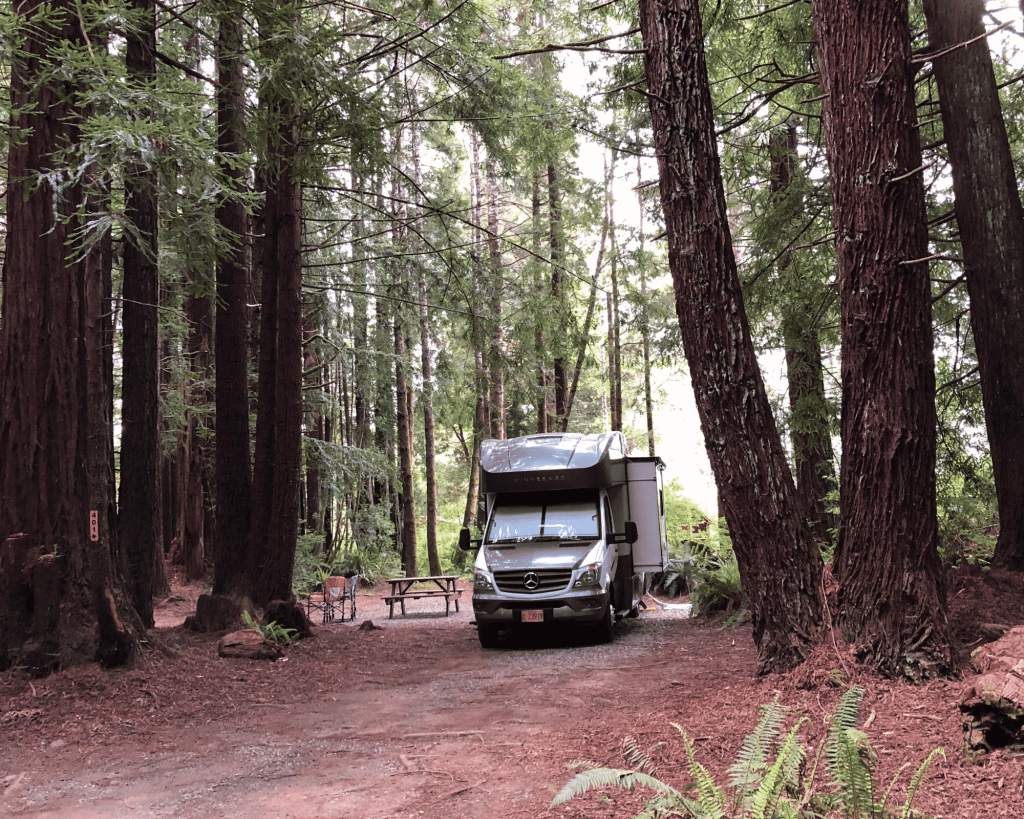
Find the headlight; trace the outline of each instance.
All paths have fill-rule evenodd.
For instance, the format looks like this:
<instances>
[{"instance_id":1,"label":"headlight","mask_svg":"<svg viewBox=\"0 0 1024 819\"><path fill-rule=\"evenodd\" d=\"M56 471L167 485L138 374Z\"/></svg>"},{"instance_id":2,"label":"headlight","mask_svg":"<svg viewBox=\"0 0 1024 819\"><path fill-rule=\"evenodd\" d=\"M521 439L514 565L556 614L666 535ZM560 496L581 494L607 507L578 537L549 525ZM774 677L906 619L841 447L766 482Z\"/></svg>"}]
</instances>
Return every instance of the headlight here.
<instances>
[{"instance_id":1,"label":"headlight","mask_svg":"<svg viewBox=\"0 0 1024 819\"><path fill-rule=\"evenodd\" d=\"M494 589L493 583L489 574L477 568L474 573L474 589L482 591L493 591Z\"/></svg>"},{"instance_id":2,"label":"headlight","mask_svg":"<svg viewBox=\"0 0 1024 819\"><path fill-rule=\"evenodd\" d=\"M600 563L592 563L580 567L576 580L573 585L574 588L579 588L598 585L600 581L601 567Z\"/></svg>"}]
</instances>

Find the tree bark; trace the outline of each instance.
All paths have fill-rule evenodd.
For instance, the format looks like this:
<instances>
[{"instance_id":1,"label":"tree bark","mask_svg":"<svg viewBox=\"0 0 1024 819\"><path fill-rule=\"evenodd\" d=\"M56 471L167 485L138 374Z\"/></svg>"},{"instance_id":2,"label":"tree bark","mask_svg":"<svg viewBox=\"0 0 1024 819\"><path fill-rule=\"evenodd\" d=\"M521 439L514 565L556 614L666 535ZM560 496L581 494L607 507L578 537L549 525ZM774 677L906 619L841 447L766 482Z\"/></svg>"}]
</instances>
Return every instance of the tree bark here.
<instances>
[{"instance_id":1,"label":"tree bark","mask_svg":"<svg viewBox=\"0 0 1024 819\"><path fill-rule=\"evenodd\" d=\"M292 581L300 518L302 396L302 201L298 165L300 158L299 112L297 103L275 96L269 104L272 118L271 132L268 137L267 201L273 201L273 222L268 216L266 232L275 234L276 301L277 317L273 404L274 432L270 512L265 535L252 544L255 561L250 587L253 601L264 607L274 600L289 600L292 596ZM278 24L283 28L291 23L292 9L283 3L274 9Z\"/></svg>"},{"instance_id":2,"label":"tree bark","mask_svg":"<svg viewBox=\"0 0 1024 819\"><path fill-rule=\"evenodd\" d=\"M417 576L416 534L415 529L415 510L412 450L410 444L410 426L412 419L409 413L406 395L407 380L405 371L407 361L403 322L400 308L396 313L394 336L395 378L398 398L397 407L397 424L398 446L402 499L402 534L401 541L402 565L407 577Z\"/></svg>"},{"instance_id":3,"label":"tree bark","mask_svg":"<svg viewBox=\"0 0 1024 819\"><path fill-rule=\"evenodd\" d=\"M555 418L548 424L559 430L563 428L567 390L567 368L564 356L564 344L568 330L566 296L564 289L565 283L562 269L563 243L561 224L561 194L558 182L557 165L553 161L547 168L549 225L550 269L550 290L558 328L558 336L555 348L553 367Z\"/></svg>"},{"instance_id":4,"label":"tree bark","mask_svg":"<svg viewBox=\"0 0 1024 819\"><path fill-rule=\"evenodd\" d=\"M933 64L937 82L944 135L951 163L956 212L962 246L973 334L978 358L983 403L999 512L999 533L992 566L1024 571L1024 334L1024 216L987 40L983 36L984 0L924 0Z\"/></svg>"},{"instance_id":5,"label":"tree bark","mask_svg":"<svg viewBox=\"0 0 1024 819\"><path fill-rule=\"evenodd\" d=\"M213 328L212 301L209 292L211 282L203 280L198 271L190 271L191 286L186 301L186 316L189 326L188 348L190 368L189 401L190 407L187 413L187 432L183 442L183 512L181 553L186 575L190 580L198 580L206 576L205 558L212 553L212 544L207 537L207 510L212 509L207 477L210 467L206 443L198 429L209 425L212 419L194 409L195 406L209 404L213 397L208 386L210 375Z\"/></svg>"},{"instance_id":6,"label":"tree bark","mask_svg":"<svg viewBox=\"0 0 1024 819\"><path fill-rule=\"evenodd\" d=\"M504 367L503 363L504 331L502 323L502 295L503 291L502 264L499 237L500 228L498 214L497 181L492 159L488 158L486 165L488 234L487 240L490 264L491 297L490 314L491 322L488 342L488 360L490 379L491 437L498 440L506 438Z\"/></svg>"},{"instance_id":7,"label":"tree bark","mask_svg":"<svg viewBox=\"0 0 1024 819\"><path fill-rule=\"evenodd\" d=\"M112 235L107 231L96 248L84 259L83 334L84 365L82 369L86 382L88 429L89 543L89 565L93 604L97 619L95 660L105 668L129 665L141 652L139 637L146 629L128 601L121 579L127 576L127 561L121 561L117 545L117 515L115 501L116 488L113 433L113 360L114 336L112 320ZM94 199L88 204L97 212L103 205Z\"/></svg>"},{"instance_id":8,"label":"tree bark","mask_svg":"<svg viewBox=\"0 0 1024 819\"><path fill-rule=\"evenodd\" d=\"M217 209L216 219L233 244L231 251L218 261L216 289L215 353L216 359L215 469L216 516L215 531L216 550L213 594L225 594L242 590L249 544L251 489L247 348L246 272L244 245L246 218L244 207L233 195L243 190L245 182L241 169L232 166L231 159L243 150L244 81L241 61L242 39L242 3L232 0L221 9L219 18L217 111L220 170L230 189Z\"/></svg>"},{"instance_id":9,"label":"tree bark","mask_svg":"<svg viewBox=\"0 0 1024 819\"><path fill-rule=\"evenodd\" d=\"M158 527L161 504L160 491L161 483L158 334L159 276L157 265L158 240L157 175L140 164L127 168L125 178L125 215L136 231L127 235L124 247L122 421L119 508L119 538L129 556L134 607L147 628L154 624L153 609L154 582L159 548ZM130 84L141 90L152 86L156 74L155 7L151 0L132 0L143 29L127 32L126 63Z\"/></svg>"},{"instance_id":10,"label":"tree bark","mask_svg":"<svg viewBox=\"0 0 1024 819\"><path fill-rule=\"evenodd\" d=\"M421 399L424 423L424 461L426 500L426 536L429 571L431 575L441 575L442 571L438 550L437 530L438 508L436 465L436 437L433 396L434 390L430 333L430 324L427 300L427 283L425 268L421 266L418 281L421 374L423 387ZM418 128L413 128L413 155L416 190L416 213L417 229L422 231L422 207L419 194L422 184L419 132Z\"/></svg>"},{"instance_id":11,"label":"tree bark","mask_svg":"<svg viewBox=\"0 0 1024 819\"><path fill-rule=\"evenodd\" d=\"M9 68L12 117L7 169L6 236L0 311L0 515L0 671L17 664L36 674L94 658L95 599L90 591L90 491L88 465L90 423L90 384L92 378L94 400L104 374L87 373L87 349L86 280L78 252L70 252L70 239L78 225L84 196L78 183L54 190L54 151L79 142L79 112L72 106L78 89L53 66L49 57L61 48L84 48L84 33L71 0L59 0L44 6L16 6L24 25L19 57ZM56 600L57 608L40 598L33 602L38 580Z\"/></svg>"},{"instance_id":12,"label":"tree bark","mask_svg":"<svg viewBox=\"0 0 1024 819\"><path fill-rule=\"evenodd\" d=\"M536 414L536 432L542 434L548 432L547 401L548 386L545 366L546 354L543 322L541 318L541 310L538 308L534 316L534 354L536 359L535 392ZM541 177L539 172L535 172L533 178L531 205L533 232L533 249L536 259L541 257ZM540 294L542 290L541 268L539 264L535 266L534 283L536 294Z\"/></svg>"},{"instance_id":13,"label":"tree bark","mask_svg":"<svg viewBox=\"0 0 1024 819\"><path fill-rule=\"evenodd\" d=\"M838 625L847 638L857 643L860 656L886 674L920 679L954 672L938 553L935 489L935 395L928 252L921 149L917 130L907 0L814 0L813 11L822 85L826 149L831 174L841 297L842 376L841 436L843 448L840 480L841 516L834 566L839 585Z\"/></svg>"},{"instance_id":14,"label":"tree bark","mask_svg":"<svg viewBox=\"0 0 1024 819\"><path fill-rule=\"evenodd\" d=\"M697 0L640 0L639 9L650 105L678 319L708 453L725 510L745 591L749 597L759 674L788 670L800 662L815 644L821 620L820 556L801 518L794 486L765 390L748 327L732 246L714 131L714 122Z\"/></svg>"}]
</instances>

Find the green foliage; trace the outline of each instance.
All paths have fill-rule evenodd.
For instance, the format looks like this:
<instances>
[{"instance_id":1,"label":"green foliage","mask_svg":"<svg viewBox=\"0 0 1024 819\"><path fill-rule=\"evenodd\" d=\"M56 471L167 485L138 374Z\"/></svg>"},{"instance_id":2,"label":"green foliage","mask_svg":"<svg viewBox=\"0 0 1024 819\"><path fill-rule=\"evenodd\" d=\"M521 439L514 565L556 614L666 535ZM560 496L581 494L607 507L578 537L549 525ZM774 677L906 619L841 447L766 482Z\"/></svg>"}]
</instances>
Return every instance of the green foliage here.
<instances>
[{"instance_id":1,"label":"green foliage","mask_svg":"<svg viewBox=\"0 0 1024 819\"><path fill-rule=\"evenodd\" d=\"M258 623L254 621L248 611L243 611L242 616L245 625L250 629L260 633L263 638L279 644L288 645L296 639L298 632L294 629L284 627L275 621L271 621L268 623Z\"/></svg>"},{"instance_id":2,"label":"green foliage","mask_svg":"<svg viewBox=\"0 0 1024 819\"><path fill-rule=\"evenodd\" d=\"M807 752L800 740L800 730L806 719L801 717L787 733L782 733L789 711L776 700L764 707L754 731L746 738L737 759L729 768L727 785L719 786L706 768L697 761L693 743L678 724L688 761L689 782L680 790L660 780L648 755L637 751L631 739L624 742L624 754L634 769L614 769L578 761L570 764L570 768L583 768L555 796L550 806L560 805L595 788L620 788L633 792L640 786L654 792L635 819L667 819L671 817L691 817L695 819L820 819L825 816L849 819L881 819L893 816L908 819L914 815L911 806L923 783L930 764L943 749L933 750L912 776L905 802L898 810L887 806L895 779L879 800L874 783L875 756L864 733L856 729L863 689L851 688L844 694L836 710L824 751L829 781L819 785L815 780L821 748L812 766L806 766Z\"/></svg>"},{"instance_id":3,"label":"green foliage","mask_svg":"<svg viewBox=\"0 0 1024 819\"><path fill-rule=\"evenodd\" d=\"M694 588L690 591L694 614L717 611L738 612L745 608L746 602L737 561L730 548L718 554L709 549L695 555L692 570Z\"/></svg>"}]
</instances>

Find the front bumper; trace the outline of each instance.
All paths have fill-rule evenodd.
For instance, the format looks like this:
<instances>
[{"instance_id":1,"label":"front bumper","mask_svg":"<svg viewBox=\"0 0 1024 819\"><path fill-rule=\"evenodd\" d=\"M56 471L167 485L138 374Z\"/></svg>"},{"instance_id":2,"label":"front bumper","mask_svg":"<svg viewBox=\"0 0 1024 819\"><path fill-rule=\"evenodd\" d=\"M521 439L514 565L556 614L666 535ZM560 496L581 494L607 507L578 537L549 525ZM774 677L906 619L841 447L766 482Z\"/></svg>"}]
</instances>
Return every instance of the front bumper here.
<instances>
[{"instance_id":1,"label":"front bumper","mask_svg":"<svg viewBox=\"0 0 1024 819\"><path fill-rule=\"evenodd\" d=\"M563 593L555 596L505 595L501 594L474 592L472 604L478 626L507 628L520 625L529 626L535 623L523 621L523 611L543 612L543 623L553 622L574 625L590 625L601 621L611 597L610 589L603 591L594 589Z\"/></svg>"}]
</instances>

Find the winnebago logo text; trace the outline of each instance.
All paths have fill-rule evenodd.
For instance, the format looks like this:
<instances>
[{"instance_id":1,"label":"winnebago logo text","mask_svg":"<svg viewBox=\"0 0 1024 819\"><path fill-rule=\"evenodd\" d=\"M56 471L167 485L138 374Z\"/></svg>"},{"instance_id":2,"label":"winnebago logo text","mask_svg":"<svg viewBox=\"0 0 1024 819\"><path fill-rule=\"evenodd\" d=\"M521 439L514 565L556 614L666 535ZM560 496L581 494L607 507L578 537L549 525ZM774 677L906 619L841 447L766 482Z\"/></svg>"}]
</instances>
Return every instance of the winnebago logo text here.
<instances>
[{"instance_id":1,"label":"winnebago logo text","mask_svg":"<svg viewBox=\"0 0 1024 819\"><path fill-rule=\"evenodd\" d=\"M553 476L526 476L514 478L512 483L548 482L563 481L566 481L566 476L551 475Z\"/></svg>"}]
</instances>

